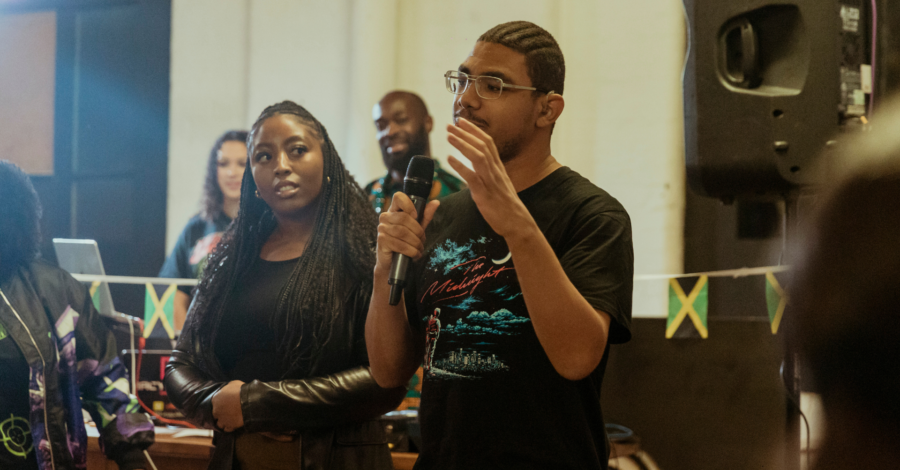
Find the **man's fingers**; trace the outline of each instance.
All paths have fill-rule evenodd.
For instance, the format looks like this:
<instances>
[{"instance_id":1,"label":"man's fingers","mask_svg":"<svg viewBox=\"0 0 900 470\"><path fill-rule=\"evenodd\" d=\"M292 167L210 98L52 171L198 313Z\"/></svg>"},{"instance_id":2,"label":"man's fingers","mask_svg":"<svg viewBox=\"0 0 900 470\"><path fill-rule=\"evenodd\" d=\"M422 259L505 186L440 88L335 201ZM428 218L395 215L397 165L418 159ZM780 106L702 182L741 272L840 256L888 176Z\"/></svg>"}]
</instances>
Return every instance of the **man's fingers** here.
<instances>
[{"instance_id":1,"label":"man's fingers","mask_svg":"<svg viewBox=\"0 0 900 470\"><path fill-rule=\"evenodd\" d=\"M487 170L489 163L488 158L483 151L477 148L456 134L461 131L458 129L450 130L454 127L449 125L447 129L452 131L448 136L448 142L454 147L461 152L461 154L471 162L473 167L477 171L483 171Z\"/></svg>"},{"instance_id":2,"label":"man's fingers","mask_svg":"<svg viewBox=\"0 0 900 470\"><path fill-rule=\"evenodd\" d=\"M448 162L452 168L456 171L469 187L478 187L478 174L466 166L454 156L450 155L448 158Z\"/></svg>"},{"instance_id":3,"label":"man's fingers","mask_svg":"<svg viewBox=\"0 0 900 470\"><path fill-rule=\"evenodd\" d=\"M393 195L392 200L391 207L389 208L389 212L404 212L410 215L415 220L417 217L415 206L409 197L404 192L398 192Z\"/></svg>"},{"instance_id":4,"label":"man's fingers","mask_svg":"<svg viewBox=\"0 0 900 470\"><path fill-rule=\"evenodd\" d=\"M499 164L502 165L499 159L499 154L492 138L485 132L464 118L460 118L458 126L452 126L451 132L459 138L466 142L483 155L487 163L495 167Z\"/></svg>"},{"instance_id":5,"label":"man's fingers","mask_svg":"<svg viewBox=\"0 0 900 470\"><path fill-rule=\"evenodd\" d=\"M411 232L418 238L424 237L424 230L417 220L408 213L406 212L384 212L379 217L379 226L396 226L403 227Z\"/></svg>"},{"instance_id":6,"label":"man's fingers","mask_svg":"<svg viewBox=\"0 0 900 470\"><path fill-rule=\"evenodd\" d=\"M431 222L440 204L439 200L434 200L429 202L428 202L424 210L422 225L423 232ZM423 241L424 243L424 236Z\"/></svg>"},{"instance_id":7,"label":"man's fingers","mask_svg":"<svg viewBox=\"0 0 900 470\"><path fill-rule=\"evenodd\" d=\"M463 118L460 118L458 125L448 125L449 132L487 156L493 155L492 148L495 147L493 143L493 139L476 126Z\"/></svg>"},{"instance_id":8,"label":"man's fingers","mask_svg":"<svg viewBox=\"0 0 900 470\"><path fill-rule=\"evenodd\" d=\"M398 253L403 254L411 258L417 258L420 254L422 250L412 245L402 241L387 234L380 232L377 237L378 249L381 253L387 254L392 253Z\"/></svg>"},{"instance_id":9,"label":"man's fingers","mask_svg":"<svg viewBox=\"0 0 900 470\"><path fill-rule=\"evenodd\" d=\"M470 121L464 118L459 118L459 127L465 130L482 141L486 143L493 143L493 140L491 136L487 134L484 130L475 125Z\"/></svg>"},{"instance_id":10,"label":"man's fingers","mask_svg":"<svg viewBox=\"0 0 900 470\"><path fill-rule=\"evenodd\" d=\"M415 233L406 227L397 225L379 224L378 229L379 235L384 235L385 248L391 248L400 247L403 245L409 245L414 249L420 251L424 248L423 243L423 236L419 236ZM390 251L398 251L393 249Z\"/></svg>"}]
</instances>

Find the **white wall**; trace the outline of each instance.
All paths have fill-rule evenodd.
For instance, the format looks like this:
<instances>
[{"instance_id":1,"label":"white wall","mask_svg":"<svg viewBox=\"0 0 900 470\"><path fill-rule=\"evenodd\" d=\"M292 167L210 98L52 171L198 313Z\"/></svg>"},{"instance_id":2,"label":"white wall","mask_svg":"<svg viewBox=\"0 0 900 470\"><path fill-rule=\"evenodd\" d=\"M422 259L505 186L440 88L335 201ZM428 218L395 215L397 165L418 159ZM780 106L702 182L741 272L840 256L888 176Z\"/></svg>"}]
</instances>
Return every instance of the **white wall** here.
<instances>
[{"instance_id":1,"label":"white wall","mask_svg":"<svg viewBox=\"0 0 900 470\"><path fill-rule=\"evenodd\" d=\"M498 23L522 19L541 25L555 36L565 54L567 69L565 110L554 133L553 152L556 157L617 197L631 214L634 232L636 274L677 273L682 269L684 176L682 151L680 76L685 39L680 0L633 0L629 2L586 0L353 0L173 0L172 75L169 186L167 229L169 250L187 219L197 211L205 159L214 138L228 127L249 126L264 107L282 99L292 99L309 108L327 128L350 171L363 184L384 172L371 121L371 106L386 92L397 87L417 92L425 99L437 124L431 136L433 153L442 161L456 151L447 143L444 126L450 122L452 97L444 88L442 75L465 59L480 34ZM634 316L665 316L668 289L664 282L636 284Z\"/></svg>"}]
</instances>

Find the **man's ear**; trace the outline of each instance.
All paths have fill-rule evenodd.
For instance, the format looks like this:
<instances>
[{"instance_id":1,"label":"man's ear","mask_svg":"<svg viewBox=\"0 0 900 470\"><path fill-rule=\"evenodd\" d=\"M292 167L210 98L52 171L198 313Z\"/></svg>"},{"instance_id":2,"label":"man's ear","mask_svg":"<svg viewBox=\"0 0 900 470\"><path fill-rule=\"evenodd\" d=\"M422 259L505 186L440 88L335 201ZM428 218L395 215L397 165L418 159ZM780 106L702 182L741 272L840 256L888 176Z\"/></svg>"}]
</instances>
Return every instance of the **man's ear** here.
<instances>
[{"instance_id":1,"label":"man's ear","mask_svg":"<svg viewBox=\"0 0 900 470\"><path fill-rule=\"evenodd\" d=\"M433 128L433 118L429 115L425 117L424 126L427 133L431 132Z\"/></svg>"},{"instance_id":2,"label":"man's ear","mask_svg":"<svg viewBox=\"0 0 900 470\"><path fill-rule=\"evenodd\" d=\"M540 127L552 126L560 116L565 106L565 102L563 96L559 94L551 92L545 97L539 100L541 108L536 125Z\"/></svg>"}]
</instances>

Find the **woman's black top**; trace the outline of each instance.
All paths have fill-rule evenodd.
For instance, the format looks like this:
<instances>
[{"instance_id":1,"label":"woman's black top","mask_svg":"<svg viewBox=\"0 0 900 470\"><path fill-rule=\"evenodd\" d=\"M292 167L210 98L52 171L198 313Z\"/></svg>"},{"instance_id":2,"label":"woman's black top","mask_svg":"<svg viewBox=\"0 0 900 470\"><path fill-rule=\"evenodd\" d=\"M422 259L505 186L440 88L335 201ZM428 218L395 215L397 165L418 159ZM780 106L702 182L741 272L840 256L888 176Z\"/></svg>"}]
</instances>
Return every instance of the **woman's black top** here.
<instances>
[{"instance_id":1,"label":"woman's black top","mask_svg":"<svg viewBox=\"0 0 900 470\"><path fill-rule=\"evenodd\" d=\"M284 355L277 352L276 326L274 322L274 316L281 292L300 258L283 261L268 261L258 258L236 285L229 298L220 323L215 342L215 352L224 373L230 380L238 380L249 383L254 380L259 380L264 382L281 380L285 371Z\"/></svg>"}]
</instances>

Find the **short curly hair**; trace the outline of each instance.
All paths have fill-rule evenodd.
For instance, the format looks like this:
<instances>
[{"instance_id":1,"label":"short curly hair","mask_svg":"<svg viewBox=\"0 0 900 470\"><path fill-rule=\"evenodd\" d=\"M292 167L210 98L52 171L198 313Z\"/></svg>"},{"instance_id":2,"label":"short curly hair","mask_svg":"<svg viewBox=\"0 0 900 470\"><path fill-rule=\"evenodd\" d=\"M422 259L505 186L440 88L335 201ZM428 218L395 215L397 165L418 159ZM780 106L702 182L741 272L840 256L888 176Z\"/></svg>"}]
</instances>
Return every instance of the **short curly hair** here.
<instances>
[{"instance_id":1,"label":"short curly hair","mask_svg":"<svg viewBox=\"0 0 900 470\"><path fill-rule=\"evenodd\" d=\"M41 206L36 192L28 176L18 167L12 163L4 160L0 160L0 279L4 278L21 265L31 261L37 256L41 240L40 230Z\"/></svg>"},{"instance_id":2,"label":"short curly hair","mask_svg":"<svg viewBox=\"0 0 900 470\"><path fill-rule=\"evenodd\" d=\"M495 26L480 36L478 41L498 44L509 48L524 55L529 77L532 82L532 86L538 89L534 93L547 93L551 91L562 96L564 90L565 70L565 63L563 54L557 42L550 33L533 23L525 21L513 21Z\"/></svg>"}]
</instances>

